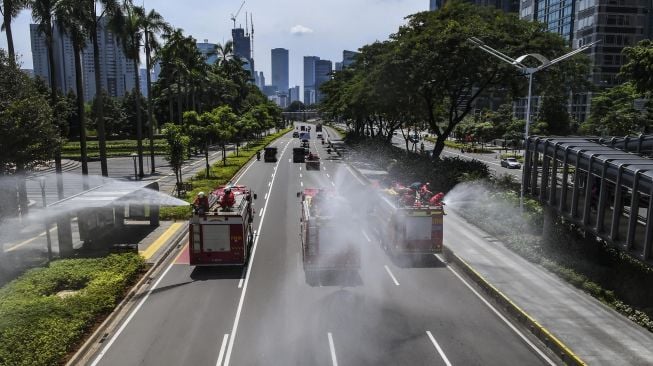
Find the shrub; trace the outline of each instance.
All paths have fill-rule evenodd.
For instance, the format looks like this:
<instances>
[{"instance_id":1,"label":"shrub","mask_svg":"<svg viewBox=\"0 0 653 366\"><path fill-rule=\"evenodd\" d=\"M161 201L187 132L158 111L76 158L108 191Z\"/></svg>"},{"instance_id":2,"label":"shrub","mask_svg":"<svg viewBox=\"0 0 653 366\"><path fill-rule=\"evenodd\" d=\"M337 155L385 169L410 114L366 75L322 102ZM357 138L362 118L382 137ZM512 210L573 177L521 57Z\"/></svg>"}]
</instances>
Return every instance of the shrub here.
<instances>
[{"instance_id":1,"label":"shrub","mask_svg":"<svg viewBox=\"0 0 653 366\"><path fill-rule=\"evenodd\" d=\"M136 280L145 267L144 259L134 253L111 255L105 258L60 260L52 262L50 267L33 269L0 289L0 365L48 365L59 364L88 330L104 315L112 311L125 292ZM78 290L68 297L60 297L56 294L63 290Z\"/></svg>"}]
</instances>

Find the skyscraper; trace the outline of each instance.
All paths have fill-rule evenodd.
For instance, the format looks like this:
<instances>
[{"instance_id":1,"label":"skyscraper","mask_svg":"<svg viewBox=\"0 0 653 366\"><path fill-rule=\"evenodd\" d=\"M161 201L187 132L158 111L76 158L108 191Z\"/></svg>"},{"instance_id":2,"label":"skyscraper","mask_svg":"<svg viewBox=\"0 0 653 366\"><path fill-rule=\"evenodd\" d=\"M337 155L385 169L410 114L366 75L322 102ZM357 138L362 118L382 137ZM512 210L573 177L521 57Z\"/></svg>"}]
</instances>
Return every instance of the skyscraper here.
<instances>
[{"instance_id":1,"label":"skyscraper","mask_svg":"<svg viewBox=\"0 0 653 366\"><path fill-rule=\"evenodd\" d=\"M304 103L308 105L314 104L316 99L315 92L315 70L316 62L320 60L320 58L316 56L304 56L304 95Z\"/></svg>"},{"instance_id":2,"label":"skyscraper","mask_svg":"<svg viewBox=\"0 0 653 366\"><path fill-rule=\"evenodd\" d=\"M289 104L295 101L300 101L300 88L299 86L295 86L289 89Z\"/></svg>"},{"instance_id":3,"label":"skyscraper","mask_svg":"<svg viewBox=\"0 0 653 366\"><path fill-rule=\"evenodd\" d=\"M43 79L45 82L49 84L49 66L47 46L44 34L38 31L38 24L30 24L30 30L31 48L33 60L33 65L34 75Z\"/></svg>"},{"instance_id":4,"label":"skyscraper","mask_svg":"<svg viewBox=\"0 0 653 366\"><path fill-rule=\"evenodd\" d=\"M215 51L217 45L213 43L209 43L207 39L205 39L203 43L197 42L197 46L201 54L205 57L206 61L207 64L211 65L216 63L217 59L217 55Z\"/></svg>"},{"instance_id":5,"label":"skyscraper","mask_svg":"<svg viewBox=\"0 0 653 366\"><path fill-rule=\"evenodd\" d=\"M621 53L624 47L634 45L640 41L651 37L652 25L651 13L653 9L649 2L641 0L628 0L617 2L610 1L607 5L602 2L587 0L574 1L570 0L554 0L547 2L532 0L526 0L521 3L520 15L522 19L541 21L547 26L547 30L559 34L567 40L569 45L575 49L596 40L603 40L599 44L592 47L587 53L593 66L590 72L590 79L599 90L614 86L619 83L618 74L621 67L626 61ZM592 91L573 95L569 107L570 115L580 122L584 122L590 112Z\"/></svg>"},{"instance_id":6,"label":"skyscraper","mask_svg":"<svg viewBox=\"0 0 653 366\"><path fill-rule=\"evenodd\" d=\"M100 65L102 89L106 91L109 96L118 97L122 96L127 92L132 92L135 87L135 83L136 77L134 67L134 60L126 58L123 49L116 36L110 29L108 25L109 21L107 17L103 17L100 22L97 31L100 55ZM95 72L93 51L92 44L88 43L82 54L82 64L84 79L84 97L86 101L90 101L94 99L98 89L95 84Z\"/></svg>"},{"instance_id":7,"label":"skyscraper","mask_svg":"<svg viewBox=\"0 0 653 366\"><path fill-rule=\"evenodd\" d=\"M272 81L272 85L276 86L279 91L287 91L289 88L289 50L282 48L276 48L271 50L271 59Z\"/></svg>"},{"instance_id":8,"label":"skyscraper","mask_svg":"<svg viewBox=\"0 0 653 366\"><path fill-rule=\"evenodd\" d=\"M429 9L430 11L434 11L437 10L442 7L444 0L430 0Z\"/></svg>"},{"instance_id":9,"label":"skyscraper","mask_svg":"<svg viewBox=\"0 0 653 366\"><path fill-rule=\"evenodd\" d=\"M345 68L351 66L355 61L356 56L360 53L358 52L345 50L344 49L343 54L342 68Z\"/></svg>"},{"instance_id":10,"label":"skyscraper","mask_svg":"<svg viewBox=\"0 0 653 366\"><path fill-rule=\"evenodd\" d=\"M246 64L244 67L246 70L250 72L252 81L256 78L254 76L255 68L254 61L252 57L251 44L251 38L249 34L245 34L245 30L242 28L233 28L232 31L233 51L234 55L242 59Z\"/></svg>"},{"instance_id":11,"label":"skyscraper","mask_svg":"<svg viewBox=\"0 0 653 366\"><path fill-rule=\"evenodd\" d=\"M126 58L121 46L118 42L115 35L109 28L107 18L102 18L97 31L100 54L101 79L102 87L110 96L119 97L134 89L136 76L133 65L134 61ZM53 48L57 86L63 92L76 91L74 63L75 56L70 38L56 23L53 28ZM32 24L30 28L35 75L41 77L49 83L49 70L44 35L38 31L38 25ZM92 46L89 42L83 50L81 55L84 91L84 100L89 101L94 100L96 93L94 56Z\"/></svg>"},{"instance_id":12,"label":"skyscraper","mask_svg":"<svg viewBox=\"0 0 653 366\"><path fill-rule=\"evenodd\" d=\"M332 71L332 62L329 60L318 60L315 64L315 87L316 95L315 100L318 104L322 99L323 96L320 90L320 88L326 81L330 80Z\"/></svg>"}]
</instances>

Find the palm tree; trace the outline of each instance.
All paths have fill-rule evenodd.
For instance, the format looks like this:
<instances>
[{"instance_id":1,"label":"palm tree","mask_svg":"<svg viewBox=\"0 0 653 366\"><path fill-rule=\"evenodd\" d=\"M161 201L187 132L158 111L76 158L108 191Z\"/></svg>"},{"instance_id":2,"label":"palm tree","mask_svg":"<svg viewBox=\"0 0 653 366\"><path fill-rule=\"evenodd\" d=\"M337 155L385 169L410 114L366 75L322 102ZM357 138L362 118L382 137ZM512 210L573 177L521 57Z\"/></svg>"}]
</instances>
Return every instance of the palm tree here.
<instances>
[{"instance_id":1,"label":"palm tree","mask_svg":"<svg viewBox=\"0 0 653 366\"><path fill-rule=\"evenodd\" d=\"M53 46L53 29L55 12L61 0L33 0L30 5L33 19L38 25L38 30L44 34L47 48L49 72L48 71L51 96L51 102L53 107L57 102L57 77L55 68ZM59 199L64 199L62 171L61 149L57 148L54 155L55 159L55 170L57 174L57 190Z\"/></svg>"},{"instance_id":2,"label":"palm tree","mask_svg":"<svg viewBox=\"0 0 653 366\"><path fill-rule=\"evenodd\" d=\"M144 8L138 6L134 6L131 0L125 0L119 10L120 16L113 17L112 26L117 37L123 48L126 57L132 60L133 64L135 79L135 97L136 117L137 149L139 165L139 176L141 179L144 175L143 168L142 124L141 111L140 77L139 73L140 53L141 42L143 37L142 24L145 14Z\"/></svg>"},{"instance_id":3,"label":"palm tree","mask_svg":"<svg viewBox=\"0 0 653 366\"><path fill-rule=\"evenodd\" d=\"M157 53L160 48L160 46L156 39L157 34L168 33L171 29L170 25L164 21L162 16L159 13L152 9L142 20L142 26L145 40L146 66L147 89L148 95L147 99L148 103L147 107L148 113L148 136L150 144L151 169L151 173L155 174L155 161L153 135L154 122L153 117L152 95L151 82L152 52Z\"/></svg>"},{"instance_id":4,"label":"palm tree","mask_svg":"<svg viewBox=\"0 0 653 366\"><path fill-rule=\"evenodd\" d=\"M28 0L2 0L2 5L0 8L0 13L3 17L3 22L0 28L0 30L5 31L7 39L8 47L8 54L11 59L15 59L15 54L13 41L13 37L11 25L13 18L17 17L20 11L25 8L28 4Z\"/></svg>"},{"instance_id":5,"label":"palm tree","mask_svg":"<svg viewBox=\"0 0 653 366\"><path fill-rule=\"evenodd\" d=\"M116 13L118 9L118 3L114 0L82 0L89 8L89 16L87 25L93 47L94 65L94 74L96 91L95 106L98 140L99 153L102 176L108 176L108 169L106 151L106 137L103 104L103 99L105 94L102 85L100 55L98 36L98 32L102 25L104 17L110 18L121 15ZM102 8L102 12L98 12L98 4Z\"/></svg>"},{"instance_id":6,"label":"palm tree","mask_svg":"<svg viewBox=\"0 0 653 366\"><path fill-rule=\"evenodd\" d=\"M73 48L75 69L76 89L77 115L79 120L80 138L80 151L83 175L88 175L88 162L86 140L85 112L83 82L82 76L81 53L87 42L88 36L86 24L87 19L91 16L87 11L87 7L81 6L80 0L61 0L60 4L55 10L55 16L59 21L65 33L69 34Z\"/></svg>"}]
</instances>

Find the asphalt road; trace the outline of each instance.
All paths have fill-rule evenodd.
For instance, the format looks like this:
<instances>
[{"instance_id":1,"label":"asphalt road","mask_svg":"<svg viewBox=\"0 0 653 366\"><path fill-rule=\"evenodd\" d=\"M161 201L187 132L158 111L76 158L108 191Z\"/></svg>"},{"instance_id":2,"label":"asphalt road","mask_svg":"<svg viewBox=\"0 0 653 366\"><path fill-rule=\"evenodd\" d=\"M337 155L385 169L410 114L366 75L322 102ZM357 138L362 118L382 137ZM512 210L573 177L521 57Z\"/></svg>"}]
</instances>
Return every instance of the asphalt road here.
<instances>
[{"instance_id":1,"label":"asphalt road","mask_svg":"<svg viewBox=\"0 0 653 366\"><path fill-rule=\"evenodd\" d=\"M303 270L299 235L300 201L296 194L304 188L333 186L351 200L364 194L365 188L341 161L329 159L324 149L313 140L311 150L320 153L322 164L321 171L305 171L305 165L292 163L292 147L300 145L296 138L284 137L274 144L279 147L279 163L253 162L239 182L250 186L258 195L254 226L258 230L254 250L247 272L214 268L192 268L181 254L153 284L148 296L142 298L137 308L124 321L119 331L109 334L92 365L425 365L530 365L547 364L536 347L526 341L491 309L446 266L434 256L415 262L393 259L381 250L373 231L362 224L350 234L362 246L363 262L359 271L322 273L315 278L306 276ZM448 231L445 219L445 240L455 239L455 232Z\"/></svg>"}]
</instances>

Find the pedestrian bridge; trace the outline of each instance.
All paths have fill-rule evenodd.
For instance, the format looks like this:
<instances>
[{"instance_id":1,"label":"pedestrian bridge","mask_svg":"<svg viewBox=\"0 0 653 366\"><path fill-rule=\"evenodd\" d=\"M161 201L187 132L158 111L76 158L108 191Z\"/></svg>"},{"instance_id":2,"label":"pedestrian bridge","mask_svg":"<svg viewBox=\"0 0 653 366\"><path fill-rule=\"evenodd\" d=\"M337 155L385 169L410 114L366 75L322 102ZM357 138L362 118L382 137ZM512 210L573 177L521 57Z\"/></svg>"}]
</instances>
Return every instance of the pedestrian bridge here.
<instances>
[{"instance_id":1,"label":"pedestrian bridge","mask_svg":"<svg viewBox=\"0 0 653 366\"><path fill-rule=\"evenodd\" d=\"M653 219L649 213L653 211L653 159L653 135L641 135L637 137L609 138L573 137L545 137L531 136L527 139L523 176L525 194L534 197L555 210L564 218L577 224L621 250L641 260L651 262L651 248L653 240Z\"/></svg>"}]
</instances>

